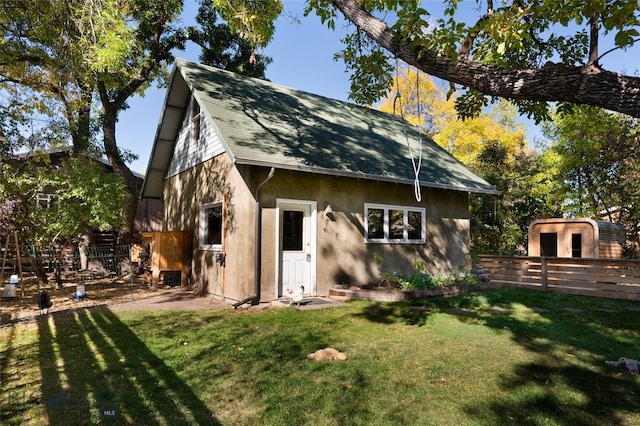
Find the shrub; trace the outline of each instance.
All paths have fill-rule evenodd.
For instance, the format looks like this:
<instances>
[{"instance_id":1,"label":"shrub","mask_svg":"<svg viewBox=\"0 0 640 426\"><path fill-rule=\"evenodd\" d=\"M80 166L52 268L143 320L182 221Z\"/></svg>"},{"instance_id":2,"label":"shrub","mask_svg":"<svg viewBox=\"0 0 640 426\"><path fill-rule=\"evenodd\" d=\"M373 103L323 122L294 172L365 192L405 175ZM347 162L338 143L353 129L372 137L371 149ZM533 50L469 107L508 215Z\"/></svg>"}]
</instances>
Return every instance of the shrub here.
<instances>
[{"instance_id":1,"label":"shrub","mask_svg":"<svg viewBox=\"0 0 640 426\"><path fill-rule=\"evenodd\" d=\"M403 278L400 286L402 290L407 291L417 291L422 290L428 288L435 288L436 284L430 275L420 272L416 272L409 277Z\"/></svg>"},{"instance_id":2,"label":"shrub","mask_svg":"<svg viewBox=\"0 0 640 426\"><path fill-rule=\"evenodd\" d=\"M436 277L432 277L425 272L426 266L417 260L412 262L413 273L408 276L397 275L386 272L382 272L382 257L374 252L374 258L381 272L381 276L377 287L383 287L389 290L412 291L420 291L420 290L451 286L478 286L481 282L476 276L469 273L466 269L464 265L457 265L451 274L443 274Z\"/></svg>"},{"instance_id":3,"label":"shrub","mask_svg":"<svg viewBox=\"0 0 640 426\"><path fill-rule=\"evenodd\" d=\"M452 273L448 275L441 275L435 278L436 285L439 287L452 286L479 286L481 282L476 275L471 274L461 267L456 267Z\"/></svg>"},{"instance_id":4,"label":"shrub","mask_svg":"<svg viewBox=\"0 0 640 426\"><path fill-rule=\"evenodd\" d=\"M403 279L399 276L384 272L381 276L380 280L378 284L379 287L384 287L391 290L396 289L400 289L402 286Z\"/></svg>"}]
</instances>

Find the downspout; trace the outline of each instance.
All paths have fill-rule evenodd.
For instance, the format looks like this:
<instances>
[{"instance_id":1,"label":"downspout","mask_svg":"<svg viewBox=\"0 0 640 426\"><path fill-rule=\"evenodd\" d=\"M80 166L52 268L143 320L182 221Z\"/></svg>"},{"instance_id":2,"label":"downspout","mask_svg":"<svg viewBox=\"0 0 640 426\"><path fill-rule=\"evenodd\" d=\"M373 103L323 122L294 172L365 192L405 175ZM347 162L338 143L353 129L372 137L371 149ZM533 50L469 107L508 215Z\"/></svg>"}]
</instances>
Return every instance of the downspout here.
<instances>
[{"instance_id":1,"label":"downspout","mask_svg":"<svg viewBox=\"0 0 640 426\"><path fill-rule=\"evenodd\" d=\"M261 235L262 225L262 216L260 206L260 188L264 185L272 178L275 172L275 168L272 167L267 176L256 188L255 193L255 234L254 271L255 271L254 278L254 295L233 304L234 309L249 302L256 305L260 299L260 287L261 265L261 246L262 240Z\"/></svg>"}]
</instances>

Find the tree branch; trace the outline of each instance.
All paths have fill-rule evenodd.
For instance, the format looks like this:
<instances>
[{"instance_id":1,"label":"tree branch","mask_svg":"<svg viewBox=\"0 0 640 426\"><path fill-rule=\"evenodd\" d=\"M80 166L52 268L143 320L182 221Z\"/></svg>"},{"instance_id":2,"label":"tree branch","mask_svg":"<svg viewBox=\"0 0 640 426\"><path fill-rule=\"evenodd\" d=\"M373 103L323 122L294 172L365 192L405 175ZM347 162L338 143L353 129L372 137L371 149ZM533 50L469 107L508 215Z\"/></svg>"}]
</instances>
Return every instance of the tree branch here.
<instances>
[{"instance_id":1,"label":"tree branch","mask_svg":"<svg viewBox=\"0 0 640 426\"><path fill-rule=\"evenodd\" d=\"M492 18L494 13L493 4L492 0L489 0L488 2L486 14L481 17L472 28L470 28L469 32L462 44L459 52L460 60L464 61L468 60L469 54L476 38L478 34L481 24L488 20Z\"/></svg>"},{"instance_id":2,"label":"tree branch","mask_svg":"<svg viewBox=\"0 0 640 426\"><path fill-rule=\"evenodd\" d=\"M587 64L589 66L598 66L598 52L599 22L599 18L598 13L594 10L589 21L590 32L589 47L589 56Z\"/></svg>"},{"instance_id":3,"label":"tree branch","mask_svg":"<svg viewBox=\"0 0 640 426\"><path fill-rule=\"evenodd\" d=\"M417 47L413 50L407 45L401 45L394 40L394 35L385 22L373 16L361 7L356 0L332 0L333 4L353 23L382 47L395 56L429 74L447 81L475 89L486 95L521 100L556 102L563 102L592 105L640 118L640 78L628 76L604 70L589 64L580 67L561 64L548 63L540 69L509 69L467 60L454 61L448 57Z\"/></svg>"}]
</instances>

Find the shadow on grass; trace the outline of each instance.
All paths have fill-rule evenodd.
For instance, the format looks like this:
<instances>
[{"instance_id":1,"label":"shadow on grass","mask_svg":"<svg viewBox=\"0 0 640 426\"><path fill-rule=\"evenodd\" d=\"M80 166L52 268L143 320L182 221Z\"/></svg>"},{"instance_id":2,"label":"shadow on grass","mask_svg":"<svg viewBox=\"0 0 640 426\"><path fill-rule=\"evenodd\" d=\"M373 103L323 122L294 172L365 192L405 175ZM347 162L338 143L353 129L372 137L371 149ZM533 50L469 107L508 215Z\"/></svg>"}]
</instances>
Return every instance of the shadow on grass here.
<instances>
[{"instance_id":1,"label":"shadow on grass","mask_svg":"<svg viewBox=\"0 0 640 426\"><path fill-rule=\"evenodd\" d=\"M318 362L307 359L307 355L319 349L331 346L343 351L349 350L345 342L336 344L334 336L350 326L343 319L330 316L324 317L316 311L292 311L287 314L288 321L279 320L271 324L263 322L259 327L265 331L257 331L258 337L254 334L255 321L251 321L249 330L253 336L250 343L234 356L223 355L220 359L234 364L221 368L211 359L211 371L236 371L235 377L227 377L226 382L232 385L234 381L251 382L251 399L258 401L261 408L260 417L243 419L245 424L298 425L307 424L373 424L370 419L376 419L378 414L370 405L372 381L371 372L366 368L356 365L345 366L339 362ZM238 321L233 321L234 340L241 343L243 334L238 327ZM309 316L316 318L310 323Z\"/></svg>"},{"instance_id":2,"label":"shadow on grass","mask_svg":"<svg viewBox=\"0 0 640 426\"><path fill-rule=\"evenodd\" d=\"M640 418L640 405L636 402L640 391L640 381L625 370L617 370L606 365L603 361L624 356L638 359L640 355L640 332L637 327L637 304L626 302L540 292L533 290L503 289L438 299L367 306L358 315L373 322L385 324L400 323L427 327L429 315L444 313L455 316L462 323L490 328L500 332L509 331L513 342L531 354L535 360L516 365L501 375L498 385L503 395L487 395L477 401L466 403L466 411L484 424L549 424L616 425L637 424Z\"/></svg>"},{"instance_id":3,"label":"shadow on grass","mask_svg":"<svg viewBox=\"0 0 640 426\"><path fill-rule=\"evenodd\" d=\"M396 302L398 303L378 304L371 304L364 307L360 313L356 315L375 323L386 324L393 324L398 322L402 322L410 325L425 326L430 310L428 307L417 305L419 304L410 304L407 302Z\"/></svg>"},{"instance_id":4,"label":"shadow on grass","mask_svg":"<svg viewBox=\"0 0 640 426\"><path fill-rule=\"evenodd\" d=\"M583 425L622 425L637 424L639 411L637 397L640 387L633 379L622 375L611 375L574 365L548 365L553 362L552 357L544 357L538 362L518 366L515 370L503 376L501 386L506 396L502 398L490 398L481 404L467 405L467 412L487 424L560 424Z\"/></svg>"},{"instance_id":5,"label":"shadow on grass","mask_svg":"<svg viewBox=\"0 0 640 426\"><path fill-rule=\"evenodd\" d=\"M132 330L107 309L94 309L89 311L60 316L51 316L38 322L39 332L39 359L42 378L42 403L45 407L50 424L87 424L103 422L119 424L143 424L148 425L171 424L203 424L212 425L221 424L207 407L164 361L151 352Z\"/></svg>"},{"instance_id":6,"label":"shadow on grass","mask_svg":"<svg viewBox=\"0 0 640 426\"><path fill-rule=\"evenodd\" d=\"M28 418L29 406L38 403L38 395L30 390L38 386L37 378L29 374L24 374L24 370L29 369L24 360L28 357L27 353L32 353L37 349L35 344L15 344L16 325L10 324L7 329L6 338L2 337L0 344L0 424L20 424L20 419Z\"/></svg>"}]
</instances>

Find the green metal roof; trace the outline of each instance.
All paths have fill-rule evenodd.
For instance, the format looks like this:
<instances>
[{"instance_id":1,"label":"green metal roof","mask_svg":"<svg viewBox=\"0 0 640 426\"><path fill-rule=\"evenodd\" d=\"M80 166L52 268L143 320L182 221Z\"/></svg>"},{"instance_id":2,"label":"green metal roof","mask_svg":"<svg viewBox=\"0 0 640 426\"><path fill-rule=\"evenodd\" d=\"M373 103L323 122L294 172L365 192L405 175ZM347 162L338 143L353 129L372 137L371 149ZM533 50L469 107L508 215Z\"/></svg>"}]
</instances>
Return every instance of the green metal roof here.
<instances>
[{"instance_id":1,"label":"green metal roof","mask_svg":"<svg viewBox=\"0 0 640 426\"><path fill-rule=\"evenodd\" d=\"M418 161L419 145L422 140L422 163L419 176L421 186L494 194L499 192L427 137L420 137L416 129L394 115L274 84L263 80L251 78L196 63L178 59L163 111L163 118L173 98L178 97L184 109L184 91L173 87L183 79L200 104L202 112L212 120L220 134L227 153L236 164L258 165L325 174L356 177L366 179L412 184L415 178L411 155L406 143L410 143L415 161ZM159 140L157 135L149 165L151 171ZM164 164L165 173L169 160L154 162ZM162 134L163 119L161 118L158 135Z\"/></svg>"}]
</instances>

